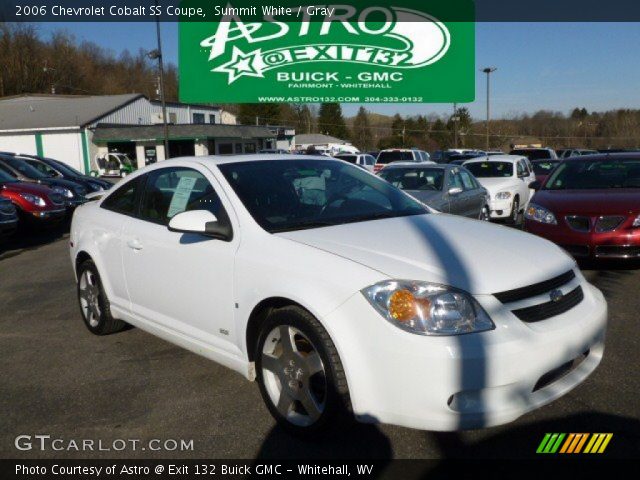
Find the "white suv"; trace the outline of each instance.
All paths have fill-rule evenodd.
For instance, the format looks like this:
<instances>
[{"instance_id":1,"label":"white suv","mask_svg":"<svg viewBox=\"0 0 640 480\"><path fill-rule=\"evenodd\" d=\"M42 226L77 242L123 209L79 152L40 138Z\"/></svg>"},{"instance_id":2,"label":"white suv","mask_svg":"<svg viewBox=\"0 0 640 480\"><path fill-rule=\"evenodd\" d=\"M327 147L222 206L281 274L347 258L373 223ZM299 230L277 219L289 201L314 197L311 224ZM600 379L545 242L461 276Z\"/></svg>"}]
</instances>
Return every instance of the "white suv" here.
<instances>
[{"instance_id":1,"label":"white suv","mask_svg":"<svg viewBox=\"0 0 640 480\"><path fill-rule=\"evenodd\" d=\"M463 164L476 178L483 187L489 192L490 202L491 218L498 219L504 219L516 224L522 220L521 214L525 211L530 199L535 191L529 186L536 180L534 171L527 157L510 155L496 155L487 157L469 160Z\"/></svg>"},{"instance_id":2,"label":"white suv","mask_svg":"<svg viewBox=\"0 0 640 480\"><path fill-rule=\"evenodd\" d=\"M421 150L413 149L387 149L379 152L374 169L377 172L389 164L395 162L421 162L436 163L431 161L429 153Z\"/></svg>"}]
</instances>

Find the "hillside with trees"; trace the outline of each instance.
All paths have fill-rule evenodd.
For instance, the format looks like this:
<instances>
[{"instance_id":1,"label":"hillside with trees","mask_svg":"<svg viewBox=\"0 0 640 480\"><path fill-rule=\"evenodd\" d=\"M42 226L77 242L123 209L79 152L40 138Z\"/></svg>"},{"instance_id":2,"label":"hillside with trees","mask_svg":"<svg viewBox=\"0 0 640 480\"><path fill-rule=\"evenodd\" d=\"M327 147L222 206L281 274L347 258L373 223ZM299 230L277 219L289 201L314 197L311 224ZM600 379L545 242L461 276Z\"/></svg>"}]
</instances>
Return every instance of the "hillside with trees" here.
<instances>
[{"instance_id":1,"label":"hillside with trees","mask_svg":"<svg viewBox=\"0 0 640 480\"><path fill-rule=\"evenodd\" d=\"M126 51L118 55L94 43L77 41L72 35L61 31L55 33L47 40L43 40L33 24L0 24L0 97L28 93L83 94L99 95L106 94L141 93L152 99L158 98L158 77L157 62L150 59L142 48L136 54ZM222 104L224 108L238 115L239 121L244 124L283 125L294 127L298 133L323 133L349 140L363 150L396 147L416 147L431 151L450 147L486 148L486 124L483 120L474 121L465 107L458 108L455 115L440 116L429 112L429 105L424 104L424 113L415 116L379 115L362 106L354 117L345 118L340 103L315 105L295 104ZM546 110L493 120L490 125L490 148L507 149L515 143L536 143L557 148L562 147L606 148L613 147L635 148L640 146L640 109L624 109L590 113L584 108L578 107L567 113ZM166 98L171 101L178 101L178 73L175 65L166 64Z\"/></svg>"}]
</instances>

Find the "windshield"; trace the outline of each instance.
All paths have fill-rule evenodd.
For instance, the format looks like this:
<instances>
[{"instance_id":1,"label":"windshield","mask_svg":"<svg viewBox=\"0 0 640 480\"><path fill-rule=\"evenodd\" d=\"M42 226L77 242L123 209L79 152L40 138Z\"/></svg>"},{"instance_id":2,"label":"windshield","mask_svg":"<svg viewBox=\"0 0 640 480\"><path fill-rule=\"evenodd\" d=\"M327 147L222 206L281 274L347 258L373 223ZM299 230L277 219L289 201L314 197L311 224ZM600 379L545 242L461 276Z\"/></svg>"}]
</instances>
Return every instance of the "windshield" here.
<instances>
[{"instance_id":1,"label":"windshield","mask_svg":"<svg viewBox=\"0 0 640 480\"><path fill-rule=\"evenodd\" d=\"M557 161L535 161L537 162L532 162L533 168L536 175L549 175L553 169L561 162Z\"/></svg>"},{"instance_id":2,"label":"windshield","mask_svg":"<svg viewBox=\"0 0 640 480\"><path fill-rule=\"evenodd\" d=\"M26 162L26 161L14 158L5 158L4 161L14 169L16 170L26 177L32 179L44 179L48 177L37 170Z\"/></svg>"},{"instance_id":3,"label":"windshield","mask_svg":"<svg viewBox=\"0 0 640 480\"><path fill-rule=\"evenodd\" d=\"M383 180L345 162L332 160L272 160L231 163L219 165L221 171L247 209L259 225L267 231L273 233L372 220L428 213L424 206Z\"/></svg>"},{"instance_id":4,"label":"windshield","mask_svg":"<svg viewBox=\"0 0 640 480\"><path fill-rule=\"evenodd\" d=\"M388 167L380 172L379 176L395 186L403 190L422 191L442 191L444 175L444 169L440 168L400 168Z\"/></svg>"},{"instance_id":5,"label":"windshield","mask_svg":"<svg viewBox=\"0 0 640 480\"><path fill-rule=\"evenodd\" d=\"M7 183L14 183L19 181L7 173L1 170L0 171L0 184Z\"/></svg>"},{"instance_id":6,"label":"windshield","mask_svg":"<svg viewBox=\"0 0 640 480\"><path fill-rule=\"evenodd\" d=\"M414 159L412 151L384 151L379 154L377 159L377 163L382 164L386 164L397 161L413 161Z\"/></svg>"},{"instance_id":7,"label":"windshield","mask_svg":"<svg viewBox=\"0 0 640 480\"><path fill-rule=\"evenodd\" d=\"M586 160L572 160L561 163L554 171L545 185L545 189L552 190L610 189L617 188L640 188L640 159L633 159L615 160L611 159L590 161Z\"/></svg>"},{"instance_id":8,"label":"windshield","mask_svg":"<svg viewBox=\"0 0 640 480\"><path fill-rule=\"evenodd\" d=\"M503 162L493 161L491 162L479 162L467 163L464 165L476 178L496 178L509 177L513 176L513 164L509 162Z\"/></svg>"},{"instance_id":9,"label":"windshield","mask_svg":"<svg viewBox=\"0 0 640 480\"><path fill-rule=\"evenodd\" d=\"M525 156L530 160L545 159L549 159L553 158L550 151L545 149L515 149L510 152L510 155Z\"/></svg>"},{"instance_id":10,"label":"windshield","mask_svg":"<svg viewBox=\"0 0 640 480\"><path fill-rule=\"evenodd\" d=\"M65 175L70 176L84 176L84 174L73 168L59 161L52 159L47 159L47 161L53 163L54 167Z\"/></svg>"}]
</instances>

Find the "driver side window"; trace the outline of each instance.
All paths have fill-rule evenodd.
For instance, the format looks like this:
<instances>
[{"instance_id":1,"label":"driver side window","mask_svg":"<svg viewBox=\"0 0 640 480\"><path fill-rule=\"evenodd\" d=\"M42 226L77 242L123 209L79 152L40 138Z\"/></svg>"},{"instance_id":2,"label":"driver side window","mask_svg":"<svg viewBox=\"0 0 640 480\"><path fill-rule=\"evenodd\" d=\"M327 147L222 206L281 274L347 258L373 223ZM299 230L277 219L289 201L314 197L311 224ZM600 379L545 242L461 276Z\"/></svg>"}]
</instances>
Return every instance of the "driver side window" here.
<instances>
[{"instance_id":1,"label":"driver side window","mask_svg":"<svg viewBox=\"0 0 640 480\"><path fill-rule=\"evenodd\" d=\"M140 219L167 226L172 217L185 211L198 210L207 210L218 216L222 207L220 200L210 183L199 171L190 168L172 167L154 171L150 173L143 192L140 213Z\"/></svg>"},{"instance_id":2,"label":"driver side window","mask_svg":"<svg viewBox=\"0 0 640 480\"><path fill-rule=\"evenodd\" d=\"M524 164L522 160L521 160L517 162L517 173L518 177L521 177L526 175L526 170L524 166Z\"/></svg>"}]
</instances>

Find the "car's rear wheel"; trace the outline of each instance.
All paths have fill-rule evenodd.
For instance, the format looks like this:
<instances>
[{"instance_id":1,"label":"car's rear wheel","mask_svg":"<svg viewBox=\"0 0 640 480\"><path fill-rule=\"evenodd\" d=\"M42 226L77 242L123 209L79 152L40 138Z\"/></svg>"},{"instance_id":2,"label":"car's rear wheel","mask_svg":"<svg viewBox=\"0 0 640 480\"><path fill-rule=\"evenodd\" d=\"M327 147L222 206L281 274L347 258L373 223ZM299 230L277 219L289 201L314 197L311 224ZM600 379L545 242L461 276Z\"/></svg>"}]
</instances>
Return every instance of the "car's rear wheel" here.
<instances>
[{"instance_id":1,"label":"car's rear wheel","mask_svg":"<svg viewBox=\"0 0 640 480\"><path fill-rule=\"evenodd\" d=\"M111 315L109 302L101 282L99 274L95 265L92 260L87 260L79 266L78 275L77 292L81 313L86 327L93 333L97 335L107 335L121 330L127 325L123 321L116 319Z\"/></svg>"},{"instance_id":2,"label":"car's rear wheel","mask_svg":"<svg viewBox=\"0 0 640 480\"><path fill-rule=\"evenodd\" d=\"M336 348L325 329L310 313L298 307L292 306L279 309L270 315L263 324L257 342L255 354L257 376L262 396L270 412L280 425L293 433L305 435L312 434L338 424L337 419L341 417L348 418L349 404L348 388L344 371Z\"/></svg>"}]
</instances>

